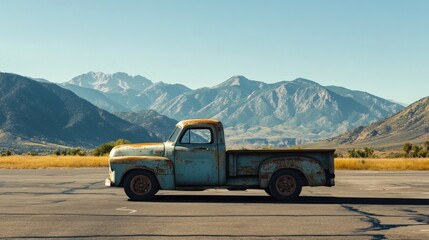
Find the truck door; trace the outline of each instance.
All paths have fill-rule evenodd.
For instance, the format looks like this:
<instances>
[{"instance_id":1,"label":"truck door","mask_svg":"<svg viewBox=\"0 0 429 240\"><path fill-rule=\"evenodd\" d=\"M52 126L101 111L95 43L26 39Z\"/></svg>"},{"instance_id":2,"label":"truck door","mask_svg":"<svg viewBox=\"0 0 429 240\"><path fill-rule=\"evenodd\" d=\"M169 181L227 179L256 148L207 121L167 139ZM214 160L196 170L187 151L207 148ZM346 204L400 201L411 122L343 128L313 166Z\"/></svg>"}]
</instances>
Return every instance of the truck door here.
<instances>
[{"instance_id":1,"label":"truck door","mask_svg":"<svg viewBox=\"0 0 429 240\"><path fill-rule=\"evenodd\" d=\"M211 127L192 127L185 130L176 143L175 148L175 176L176 186L203 186L218 185L218 168L219 158L218 149L214 129Z\"/></svg>"}]
</instances>

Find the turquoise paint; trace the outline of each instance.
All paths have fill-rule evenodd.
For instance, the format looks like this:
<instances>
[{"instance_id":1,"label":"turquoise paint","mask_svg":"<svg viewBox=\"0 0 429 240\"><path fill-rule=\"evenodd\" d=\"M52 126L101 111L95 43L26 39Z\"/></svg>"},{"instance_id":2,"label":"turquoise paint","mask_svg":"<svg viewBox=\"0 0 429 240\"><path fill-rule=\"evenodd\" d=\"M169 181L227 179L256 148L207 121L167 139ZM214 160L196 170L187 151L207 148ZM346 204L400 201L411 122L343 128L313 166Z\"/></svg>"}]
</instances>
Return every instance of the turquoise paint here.
<instances>
[{"instance_id":1,"label":"turquoise paint","mask_svg":"<svg viewBox=\"0 0 429 240\"><path fill-rule=\"evenodd\" d=\"M174 149L175 175L176 186L214 186L219 185L219 151L216 131L213 126L196 126L194 125L183 129L181 134L177 141ZM194 140L199 143L188 143L193 140L186 135L188 129L201 129L205 130L211 134L211 140L208 140L202 144L200 139ZM180 140L186 138L186 141Z\"/></svg>"},{"instance_id":2,"label":"turquoise paint","mask_svg":"<svg viewBox=\"0 0 429 240\"><path fill-rule=\"evenodd\" d=\"M122 183L126 174L133 170L143 169L152 172L156 177L160 185L160 188L166 190L171 190L175 189L174 174L174 169L172 161L166 158L163 160L151 160L150 157L140 157L143 159L139 160L134 159L129 161L125 160L115 163L118 159L112 158L110 160L110 166L114 174L114 179L111 179L113 186L120 186Z\"/></svg>"},{"instance_id":3,"label":"turquoise paint","mask_svg":"<svg viewBox=\"0 0 429 240\"><path fill-rule=\"evenodd\" d=\"M228 186L248 188L266 188L273 173L280 169L289 168L302 172L310 186L327 186L325 172L334 173L333 164L333 150L240 150L226 151L222 123L211 120L193 120L186 122L179 122L176 128L180 131L173 140L160 144L136 144L117 147L111 152L109 178L113 186L120 186L125 175L130 171L137 169L145 169L154 173L160 185L160 189L172 190L178 187L203 187L207 188L219 186ZM180 142L187 129L202 129L209 129L212 135L208 142L190 143L191 135L187 136L187 141ZM142 149L138 150L140 145Z\"/></svg>"}]
</instances>

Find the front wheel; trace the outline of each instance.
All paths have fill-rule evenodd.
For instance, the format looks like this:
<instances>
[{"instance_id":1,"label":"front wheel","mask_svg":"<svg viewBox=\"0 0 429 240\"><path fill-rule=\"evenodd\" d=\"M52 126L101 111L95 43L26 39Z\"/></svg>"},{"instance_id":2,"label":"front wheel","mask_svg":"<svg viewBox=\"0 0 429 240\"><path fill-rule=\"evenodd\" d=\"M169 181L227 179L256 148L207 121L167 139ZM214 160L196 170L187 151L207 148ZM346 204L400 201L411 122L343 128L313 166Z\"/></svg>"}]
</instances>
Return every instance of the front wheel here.
<instances>
[{"instance_id":1,"label":"front wheel","mask_svg":"<svg viewBox=\"0 0 429 240\"><path fill-rule=\"evenodd\" d=\"M278 171L271 177L268 188L269 190L269 194L277 200L282 201L290 201L294 200L298 197L301 192L302 188L302 181L299 175L295 171L288 169L284 169Z\"/></svg>"},{"instance_id":2,"label":"front wheel","mask_svg":"<svg viewBox=\"0 0 429 240\"><path fill-rule=\"evenodd\" d=\"M134 171L128 174L124 182L124 190L127 196L133 201L145 201L149 200L158 192L159 188L158 182L152 173L142 170Z\"/></svg>"}]
</instances>

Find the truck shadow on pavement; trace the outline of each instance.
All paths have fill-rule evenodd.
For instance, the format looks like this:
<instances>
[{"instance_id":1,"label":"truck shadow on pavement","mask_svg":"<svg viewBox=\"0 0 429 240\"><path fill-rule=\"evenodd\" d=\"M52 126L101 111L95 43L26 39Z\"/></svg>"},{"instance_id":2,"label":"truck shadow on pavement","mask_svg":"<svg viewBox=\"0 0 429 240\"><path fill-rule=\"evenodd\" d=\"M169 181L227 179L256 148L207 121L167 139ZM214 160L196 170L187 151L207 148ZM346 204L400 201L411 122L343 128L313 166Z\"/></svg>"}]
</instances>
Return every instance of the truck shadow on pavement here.
<instances>
[{"instance_id":1,"label":"truck shadow on pavement","mask_svg":"<svg viewBox=\"0 0 429 240\"><path fill-rule=\"evenodd\" d=\"M322 196L303 196L292 202L279 202L268 196L236 196L230 195L226 196L224 195L220 196L212 195L157 195L151 200L154 202L171 202L216 203L266 203L289 204L357 204L380 205L429 205L429 199L405 198L390 198L360 197L344 197Z\"/></svg>"}]
</instances>

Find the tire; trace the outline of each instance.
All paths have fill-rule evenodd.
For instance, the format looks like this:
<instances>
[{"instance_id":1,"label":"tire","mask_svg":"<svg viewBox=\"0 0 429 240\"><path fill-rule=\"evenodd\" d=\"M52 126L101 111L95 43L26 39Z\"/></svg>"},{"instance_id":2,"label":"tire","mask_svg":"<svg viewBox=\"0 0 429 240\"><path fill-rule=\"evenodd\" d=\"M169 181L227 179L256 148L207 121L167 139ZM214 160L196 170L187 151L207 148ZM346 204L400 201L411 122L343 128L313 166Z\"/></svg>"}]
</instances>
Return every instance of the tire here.
<instances>
[{"instance_id":1,"label":"tire","mask_svg":"<svg viewBox=\"0 0 429 240\"><path fill-rule=\"evenodd\" d=\"M142 170L137 170L139 171L134 171L128 174L124 182L124 191L131 201L147 201L153 198L153 196L157 193L159 189L159 185L154 175L150 172Z\"/></svg>"},{"instance_id":2,"label":"tire","mask_svg":"<svg viewBox=\"0 0 429 240\"><path fill-rule=\"evenodd\" d=\"M298 198L299 194L301 193L302 187L302 181L299 175L295 171L288 169L284 169L278 171L274 173L270 180L268 188L268 193L277 200L282 201L292 201Z\"/></svg>"}]
</instances>

